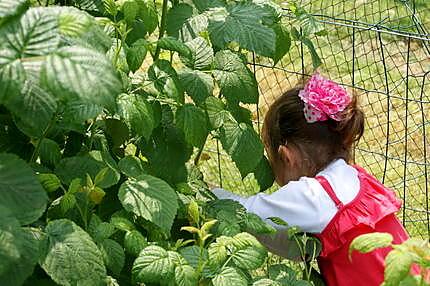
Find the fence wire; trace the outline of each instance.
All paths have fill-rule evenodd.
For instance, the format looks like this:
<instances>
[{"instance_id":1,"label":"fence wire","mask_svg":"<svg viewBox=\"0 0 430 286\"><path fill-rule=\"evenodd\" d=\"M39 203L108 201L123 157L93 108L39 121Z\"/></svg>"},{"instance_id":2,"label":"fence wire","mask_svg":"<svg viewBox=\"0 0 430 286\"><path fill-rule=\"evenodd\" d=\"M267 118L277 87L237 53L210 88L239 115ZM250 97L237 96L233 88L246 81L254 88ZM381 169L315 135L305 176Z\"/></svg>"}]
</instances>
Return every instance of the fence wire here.
<instances>
[{"instance_id":1,"label":"fence wire","mask_svg":"<svg viewBox=\"0 0 430 286\"><path fill-rule=\"evenodd\" d=\"M355 148L354 155L356 162L371 172L387 186L395 190L403 202L403 208L398 215L409 232L411 236L430 239L429 180L430 159L427 136L430 132L430 5L427 0L371 0L301 0L299 4L314 16L326 29L327 35L312 39L322 60L321 72L341 84L359 96L361 106L366 113L366 130L364 136ZM280 95L297 84L303 76L312 73L312 64L311 57L305 47L296 42L287 57L275 66L266 59L250 57L250 66L253 70L259 84L260 95L259 104L251 107L258 131L269 105ZM235 192L249 195L258 192L258 186L251 175L242 180L239 173L218 142L209 142L205 150L207 160L203 162L206 179ZM289 11L285 10L286 19L290 16Z\"/></svg>"}]
</instances>

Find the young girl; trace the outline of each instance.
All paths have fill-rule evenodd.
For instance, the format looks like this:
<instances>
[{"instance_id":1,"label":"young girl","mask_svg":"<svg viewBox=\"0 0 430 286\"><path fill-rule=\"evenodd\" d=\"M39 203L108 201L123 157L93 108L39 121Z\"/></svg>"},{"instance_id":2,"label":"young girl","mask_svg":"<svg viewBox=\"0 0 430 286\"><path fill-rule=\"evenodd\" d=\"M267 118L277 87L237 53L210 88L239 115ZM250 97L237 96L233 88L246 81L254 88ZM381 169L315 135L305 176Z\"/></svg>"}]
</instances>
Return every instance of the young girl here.
<instances>
[{"instance_id":1,"label":"young girl","mask_svg":"<svg viewBox=\"0 0 430 286\"><path fill-rule=\"evenodd\" d=\"M361 234L373 232L389 232L394 238L394 243L401 243L409 237L395 214L402 204L394 193L361 168L350 164L352 145L363 135L364 123L363 112L358 108L356 98L351 99L342 87L316 73L303 88L295 88L285 93L272 104L265 118L263 130L263 140L277 183L282 187L270 195L261 193L247 198L241 197L221 189L214 190L215 195L221 199L232 199L238 201L250 212L257 214L262 218L279 217L292 226L297 226L304 231L312 233L321 240L323 249L318 259L319 268L328 286L344 285L353 286L360 285L373 286L380 285L384 279L384 260L390 248L379 249L368 254L353 253L351 261L348 254L349 246L354 238ZM279 232L275 239L261 240L271 251L283 255L287 253L285 236Z\"/></svg>"}]
</instances>

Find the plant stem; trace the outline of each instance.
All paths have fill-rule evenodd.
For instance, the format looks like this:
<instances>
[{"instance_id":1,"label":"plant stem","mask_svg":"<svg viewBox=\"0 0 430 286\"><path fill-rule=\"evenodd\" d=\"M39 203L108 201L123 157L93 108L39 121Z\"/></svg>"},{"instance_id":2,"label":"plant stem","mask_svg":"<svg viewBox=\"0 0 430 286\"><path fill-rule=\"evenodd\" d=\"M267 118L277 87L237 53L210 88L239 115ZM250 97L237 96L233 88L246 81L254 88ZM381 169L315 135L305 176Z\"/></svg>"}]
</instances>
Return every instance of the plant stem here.
<instances>
[{"instance_id":1,"label":"plant stem","mask_svg":"<svg viewBox=\"0 0 430 286\"><path fill-rule=\"evenodd\" d=\"M162 9L161 23L159 33L159 35L158 39L160 40L164 35L165 29L166 28L167 16L168 0L163 0ZM157 44L156 50L154 56L154 61L158 60L160 52L160 46Z\"/></svg>"},{"instance_id":2,"label":"plant stem","mask_svg":"<svg viewBox=\"0 0 430 286\"><path fill-rule=\"evenodd\" d=\"M30 163L34 163L36 160L38 156L42 141L46 136L56 119L56 115L55 115L48 124L48 126L46 127L38 141L30 159Z\"/></svg>"},{"instance_id":3,"label":"plant stem","mask_svg":"<svg viewBox=\"0 0 430 286\"><path fill-rule=\"evenodd\" d=\"M206 138L203 143L201 147L200 147L198 152L194 160L194 165L197 166L201 157L201 155L204 149L204 145L205 146L209 135L207 135Z\"/></svg>"}]
</instances>

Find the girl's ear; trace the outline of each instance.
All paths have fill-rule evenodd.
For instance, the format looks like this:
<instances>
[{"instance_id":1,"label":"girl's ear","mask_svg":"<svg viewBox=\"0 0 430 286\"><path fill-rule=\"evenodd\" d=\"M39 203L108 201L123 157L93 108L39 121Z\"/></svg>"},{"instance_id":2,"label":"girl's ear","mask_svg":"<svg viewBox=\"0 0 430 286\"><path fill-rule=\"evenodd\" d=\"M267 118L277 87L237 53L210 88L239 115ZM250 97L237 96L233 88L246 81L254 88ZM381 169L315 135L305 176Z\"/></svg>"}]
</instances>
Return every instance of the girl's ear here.
<instances>
[{"instance_id":1,"label":"girl's ear","mask_svg":"<svg viewBox=\"0 0 430 286\"><path fill-rule=\"evenodd\" d=\"M289 147L286 145L280 145L278 149L278 154L281 160L285 165L290 166L294 166L295 162L296 164L296 159L294 151Z\"/></svg>"}]
</instances>

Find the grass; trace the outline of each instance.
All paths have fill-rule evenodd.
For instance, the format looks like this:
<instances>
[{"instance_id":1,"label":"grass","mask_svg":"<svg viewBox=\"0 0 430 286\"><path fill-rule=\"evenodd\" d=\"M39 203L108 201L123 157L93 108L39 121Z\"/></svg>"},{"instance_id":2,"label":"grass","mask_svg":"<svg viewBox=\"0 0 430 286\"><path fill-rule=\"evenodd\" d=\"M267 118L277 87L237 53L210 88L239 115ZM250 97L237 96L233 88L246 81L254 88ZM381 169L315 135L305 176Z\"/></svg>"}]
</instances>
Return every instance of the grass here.
<instances>
[{"instance_id":1,"label":"grass","mask_svg":"<svg viewBox=\"0 0 430 286\"><path fill-rule=\"evenodd\" d=\"M404 210L399 215L406 223L406 227L412 236L428 238L426 215L426 180L424 151L428 144L423 141L424 133L430 134L430 76L424 77L424 73L430 70L429 54L425 50L423 41L415 40L408 41L407 37L377 32L367 29L347 27L329 23L325 24L328 35L313 40L323 61L321 72L348 87L354 83L354 91L359 97L362 107L366 114L366 131L355 152L356 161L384 182L389 187L393 188L404 201ZM303 6L313 13L360 21L372 24L379 23L387 30L394 29L404 33L416 33L417 29L410 17L411 11L399 1L391 0L329 0L302 1ZM303 59L306 74L312 72L310 56L306 51L302 57L299 45L295 45L281 63L274 68L264 58L257 61L270 67L256 67L256 74L260 90L260 102L258 108L258 114L261 121L270 103L282 93L295 85L299 82ZM221 174L223 187L237 193L249 195L258 192L258 186L251 175L242 180L238 171L227 156L221 155ZM206 147L207 160L203 161L206 179L220 185L216 144L210 141ZM416 14L430 31L430 2L426 0L416 0ZM353 53L355 53L354 82L352 78ZM257 119L257 107L251 106L255 115ZM345 21L335 20L339 25ZM391 101L387 105L387 94ZM353 31L355 39L353 43Z\"/></svg>"}]
</instances>

